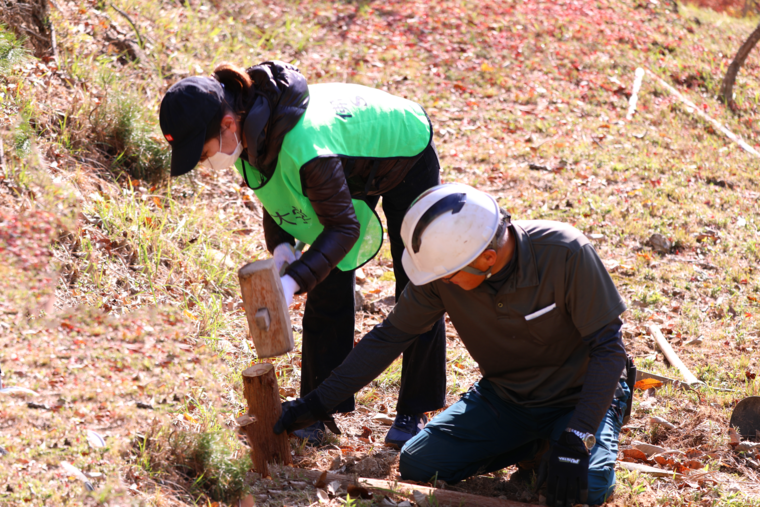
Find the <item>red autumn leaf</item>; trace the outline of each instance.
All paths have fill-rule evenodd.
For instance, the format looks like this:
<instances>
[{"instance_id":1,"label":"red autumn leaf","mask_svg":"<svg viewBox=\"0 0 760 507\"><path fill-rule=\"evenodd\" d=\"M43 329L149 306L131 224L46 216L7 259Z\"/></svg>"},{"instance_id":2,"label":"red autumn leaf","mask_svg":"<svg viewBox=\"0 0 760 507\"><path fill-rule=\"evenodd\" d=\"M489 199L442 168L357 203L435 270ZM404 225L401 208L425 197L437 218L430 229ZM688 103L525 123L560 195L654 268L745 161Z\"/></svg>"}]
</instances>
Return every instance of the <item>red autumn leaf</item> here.
<instances>
[{"instance_id":1,"label":"red autumn leaf","mask_svg":"<svg viewBox=\"0 0 760 507\"><path fill-rule=\"evenodd\" d=\"M728 432L729 434L729 444L733 447L737 446L741 441L741 439L738 432L733 428L729 428Z\"/></svg>"},{"instance_id":2,"label":"red autumn leaf","mask_svg":"<svg viewBox=\"0 0 760 507\"><path fill-rule=\"evenodd\" d=\"M642 461L647 461L647 455L639 449L632 448L623 450L623 455L629 458Z\"/></svg>"},{"instance_id":3,"label":"red autumn leaf","mask_svg":"<svg viewBox=\"0 0 760 507\"><path fill-rule=\"evenodd\" d=\"M688 458L698 458L703 456L704 454L701 450L694 448L689 448L685 453Z\"/></svg>"},{"instance_id":4,"label":"red autumn leaf","mask_svg":"<svg viewBox=\"0 0 760 507\"><path fill-rule=\"evenodd\" d=\"M691 469L683 464L681 463L675 463L674 470L674 471L678 473L685 474L689 473Z\"/></svg>"},{"instance_id":5,"label":"red autumn leaf","mask_svg":"<svg viewBox=\"0 0 760 507\"><path fill-rule=\"evenodd\" d=\"M704 466L702 462L698 460L689 460L685 462L684 461L684 465L692 469L700 469Z\"/></svg>"},{"instance_id":6,"label":"red autumn leaf","mask_svg":"<svg viewBox=\"0 0 760 507\"><path fill-rule=\"evenodd\" d=\"M675 461L671 458L667 458L663 456L655 456L654 459L655 462L663 466L671 466L675 465Z\"/></svg>"},{"instance_id":7,"label":"red autumn leaf","mask_svg":"<svg viewBox=\"0 0 760 507\"><path fill-rule=\"evenodd\" d=\"M327 479L326 481L327 475L327 471L323 471L322 473L316 482L315 485L316 488L324 488L327 484Z\"/></svg>"},{"instance_id":8,"label":"red autumn leaf","mask_svg":"<svg viewBox=\"0 0 760 507\"><path fill-rule=\"evenodd\" d=\"M355 485L347 485L347 492L348 496L355 498L372 499L373 495L370 491L363 487Z\"/></svg>"},{"instance_id":9,"label":"red autumn leaf","mask_svg":"<svg viewBox=\"0 0 760 507\"><path fill-rule=\"evenodd\" d=\"M662 386L664 384L660 381L655 379L648 378L650 379L645 379L638 381L634 384L634 388L646 391L651 388L657 388Z\"/></svg>"}]
</instances>

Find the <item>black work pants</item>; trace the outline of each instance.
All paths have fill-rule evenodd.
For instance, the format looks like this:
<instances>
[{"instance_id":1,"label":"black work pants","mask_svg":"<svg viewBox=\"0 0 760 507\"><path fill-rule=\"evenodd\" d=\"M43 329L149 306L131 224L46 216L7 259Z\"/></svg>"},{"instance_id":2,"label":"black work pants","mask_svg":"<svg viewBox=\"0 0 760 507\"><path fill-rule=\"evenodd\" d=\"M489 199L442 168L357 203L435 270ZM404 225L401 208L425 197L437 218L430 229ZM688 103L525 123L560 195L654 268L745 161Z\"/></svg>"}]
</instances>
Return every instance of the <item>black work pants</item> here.
<instances>
[{"instance_id":1,"label":"black work pants","mask_svg":"<svg viewBox=\"0 0 760 507\"><path fill-rule=\"evenodd\" d=\"M354 271L342 271L336 268L320 283L308 293L304 312L303 325L301 396L305 396L325 380L334 368L341 364L353 347L354 338L355 278ZM445 406L446 374L446 347L445 324L442 318L430 331L420 336L403 354L401 381L397 409L399 413L416 414L436 410ZM402 220L411 203L424 191L440 183L440 167L435 147L431 144L400 184L382 195L382 205L387 221L388 235L396 282L395 292L396 302L409 281L401 262L404 247L400 234ZM349 412L355 410L353 397L339 404L333 412ZM366 199L371 208L376 206L380 196L371 196Z\"/></svg>"}]
</instances>

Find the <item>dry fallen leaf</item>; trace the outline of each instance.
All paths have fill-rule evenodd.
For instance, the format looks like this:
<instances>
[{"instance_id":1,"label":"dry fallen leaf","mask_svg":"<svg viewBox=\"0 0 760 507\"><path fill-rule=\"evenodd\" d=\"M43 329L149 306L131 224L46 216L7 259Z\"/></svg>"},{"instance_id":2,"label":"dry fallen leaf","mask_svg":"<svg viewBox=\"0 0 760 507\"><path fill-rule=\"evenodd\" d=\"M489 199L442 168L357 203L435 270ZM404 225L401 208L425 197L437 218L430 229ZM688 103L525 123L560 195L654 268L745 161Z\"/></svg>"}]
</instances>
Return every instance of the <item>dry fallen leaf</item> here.
<instances>
[{"instance_id":1,"label":"dry fallen leaf","mask_svg":"<svg viewBox=\"0 0 760 507\"><path fill-rule=\"evenodd\" d=\"M699 469L703 468L704 465L701 461L692 459L685 462L684 461L684 465L692 469Z\"/></svg>"},{"instance_id":2,"label":"dry fallen leaf","mask_svg":"<svg viewBox=\"0 0 760 507\"><path fill-rule=\"evenodd\" d=\"M675 464L675 460L662 456L654 456L653 458L656 463L663 466L674 466Z\"/></svg>"},{"instance_id":3,"label":"dry fallen leaf","mask_svg":"<svg viewBox=\"0 0 760 507\"><path fill-rule=\"evenodd\" d=\"M733 447L737 446L741 441L740 435L738 433L734 428L729 428L728 432L729 436L729 445Z\"/></svg>"},{"instance_id":4,"label":"dry fallen leaf","mask_svg":"<svg viewBox=\"0 0 760 507\"><path fill-rule=\"evenodd\" d=\"M690 473L691 470L692 469L681 463L677 462L676 462L674 466L674 470L678 473L682 474L686 474Z\"/></svg>"},{"instance_id":5,"label":"dry fallen leaf","mask_svg":"<svg viewBox=\"0 0 760 507\"><path fill-rule=\"evenodd\" d=\"M327 476L327 471L323 471L322 473L316 482L315 485L316 488L324 488L327 484L326 478Z\"/></svg>"},{"instance_id":6,"label":"dry fallen leaf","mask_svg":"<svg viewBox=\"0 0 760 507\"><path fill-rule=\"evenodd\" d=\"M414 502L420 507L429 507L430 503L427 496L419 491L415 490L413 492Z\"/></svg>"},{"instance_id":7,"label":"dry fallen leaf","mask_svg":"<svg viewBox=\"0 0 760 507\"><path fill-rule=\"evenodd\" d=\"M396 502L386 496L385 495L379 504L380 507L397 507L398 505Z\"/></svg>"},{"instance_id":8,"label":"dry fallen leaf","mask_svg":"<svg viewBox=\"0 0 760 507\"><path fill-rule=\"evenodd\" d=\"M347 492L349 496L355 498L359 497L363 499L372 499L373 495L369 490L363 487L355 485L349 485L347 488ZM396 506L395 502L391 504Z\"/></svg>"},{"instance_id":9,"label":"dry fallen leaf","mask_svg":"<svg viewBox=\"0 0 760 507\"><path fill-rule=\"evenodd\" d=\"M394 418L393 418L386 414L377 414L372 417L373 421L378 422L385 425L391 426L394 422Z\"/></svg>"},{"instance_id":10,"label":"dry fallen leaf","mask_svg":"<svg viewBox=\"0 0 760 507\"><path fill-rule=\"evenodd\" d=\"M661 387L664 383L655 379L647 378L636 382L634 385L634 388L646 391L648 389Z\"/></svg>"},{"instance_id":11,"label":"dry fallen leaf","mask_svg":"<svg viewBox=\"0 0 760 507\"><path fill-rule=\"evenodd\" d=\"M327 492L325 490L321 489L317 489L316 492L319 502L320 503L328 503L329 501L329 496Z\"/></svg>"},{"instance_id":12,"label":"dry fallen leaf","mask_svg":"<svg viewBox=\"0 0 760 507\"><path fill-rule=\"evenodd\" d=\"M640 450L635 448L627 449L622 451L624 456L634 459L643 461L647 461L647 454L646 454Z\"/></svg>"},{"instance_id":13,"label":"dry fallen leaf","mask_svg":"<svg viewBox=\"0 0 760 507\"><path fill-rule=\"evenodd\" d=\"M87 430L86 435L87 433L87 440L90 445L94 448L102 448L106 446L104 438L96 432L91 430Z\"/></svg>"},{"instance_id":14,"label":"dry fallen leaf","mask_svg":"<svg viewBox=\"0 0 760 507\"><path fill-rule=\"evenodd\" d=\"M243 427L247 426L256 422L256 417L248 414L244 414L236 419L236 423L237 423L239 427Z\"/></svg>"},{"instance_id":15,"label":"dry fallen leaf","mask_svg":"<svg viewBox=\"0 0 760 507\"><path fill-rule=\"evenodd\" d=\"M647 457L651 457L653 455L662 453L666 451L666 449L662 447L654 445L641 442L633 443L633 447L645 453Z\"/></svg>"},{"instance_id":16,"label":"dry fallen leaf","mask_svg":"<svg viewBox=\"0 0 760 507\"><path fill-rule=\"evenodd\" d=\"M756 450L760 450L760 444L746 441L740 443L735 447L734 451L739 452L745 452L745 453L749 452L751 453Z\"/></svg>"},{"instance_id":17,"label":"dry fallen leaf","mask_svg":"<svg viewBox=\"0 0 760 507\"><path fill-rule=\"evenodd\" d=\"M685 451L687 457L692 459L697 458L704 456L704 452L700 450L695 448L692 448Z\"/></svg>"},{"instance_id":18,"label":"dry fallen leaf","mask_svg":"<svg viewBox=\"0 0 760 507\"><path fill-rule=\"evenodd\" d=\"M653 416L649 418L650 425L651 424L660 424L668 429L676 429L676 426L668 421L660 417L656 416Z\"/></svg>"},{"instance_id":19,"label":"dry fallen leaf","mask_svg":"<svg viewBox=\"0 0 760 507\"><path fill-rule=\"evenodd\" d=\"M341 488L341 484L338 480L330 482L326 487L326 491L330 494L331 497L337 496L337 495Z\"/></svg>"},{"instance_id":20,"label":"dry fallen leaf","mask_svg":"<svg viewBox=\"0 0 760 507\"><path fill-rule=\"evenodd\" d=\"M94 491L94 487L87 477L82 473L80 469L65 461L61 461L60 465L65 471L69 476L74 477L78 479L83 482L85 486L88 491Z\"/></svg>"}]
</instances>

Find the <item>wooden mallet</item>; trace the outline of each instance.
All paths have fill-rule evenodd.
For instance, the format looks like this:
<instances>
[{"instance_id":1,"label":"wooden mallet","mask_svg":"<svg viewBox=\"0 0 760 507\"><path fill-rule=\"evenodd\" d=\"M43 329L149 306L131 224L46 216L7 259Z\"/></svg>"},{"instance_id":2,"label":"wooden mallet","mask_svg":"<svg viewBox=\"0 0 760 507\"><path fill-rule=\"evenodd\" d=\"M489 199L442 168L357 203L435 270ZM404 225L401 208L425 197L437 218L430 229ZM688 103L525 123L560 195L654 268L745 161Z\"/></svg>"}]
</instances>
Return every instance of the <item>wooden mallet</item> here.
<instances>
[{"instance_id":1,"label":"wooden mallet","mask_svg":"<svg viewBox=\"0 0 760 507\"><path fill-rule=\"evenodd\" d=\"M250 335L259 358L267 358L282 355L293 350L294 342L289 313L279 275L277 271L274 259L266 259L247 264L240 268L238 273L244 308L249 326Z\"/></svg>"}]
</instances>

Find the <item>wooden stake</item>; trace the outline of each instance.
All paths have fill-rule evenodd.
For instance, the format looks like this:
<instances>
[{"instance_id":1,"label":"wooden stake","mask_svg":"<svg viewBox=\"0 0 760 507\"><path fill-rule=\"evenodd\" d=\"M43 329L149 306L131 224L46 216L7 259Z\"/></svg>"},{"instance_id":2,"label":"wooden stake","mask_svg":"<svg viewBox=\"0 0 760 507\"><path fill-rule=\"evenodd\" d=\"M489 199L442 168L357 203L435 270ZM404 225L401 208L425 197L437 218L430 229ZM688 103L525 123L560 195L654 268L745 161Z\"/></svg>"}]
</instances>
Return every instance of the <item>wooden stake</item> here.
<instances>
[{"instance_id":1,"label":"wooden stake","mask_svg":"<svg viewBox=\"0 0 760 507\"><path fill-rule=\"evenodd\" d=\"M653 324L649 326L650 335L651 333L654 338L658 346L671 365L679 369L685 380L685 383L691 387L695 385L704 385L704 383L696 378L685 365L678 356L667 341L658 326Z\"/></svg>"},{"instance_id":2,"label":"wooden stake","mask_svg":"<svg viewBox=\"0 0 760 507\"><path fill-rule=\"evenodd\" d=\"M279 435L274 434L273 429L282 412L277 381L273 365L268 363L260 363L245 370L242 375L243 381L243 392L248 404L248 415L251 420L246 420L241 426L247 437L251 447L251 456L253 463L253 469L264 477L269 476L268 464L275 462L287 465L293 463L288 438L286 431Z\"/></svg>"},{"instance_id":3,"label":"wooden stake","mask_svg":"<svg viewBox=\"0 0 760 507\"><path fill-rule=\"evenodd\" d=\"M415 496L423 495L426 500L432 497L434 500L427 501L428 505L437 505L441 507L539 507L538 505L491 497L487 497L466 493L423 486L395 481L351 477L343 475L327 473L325 477L326 482L339 481L343 487L354 485L362 487L379 494L387 495L392 492L416 502ZM300 477L318 481L324 472L314 470L281 467L274 471L284 473L291 477Z\"/></svg>"}]
</instances>

